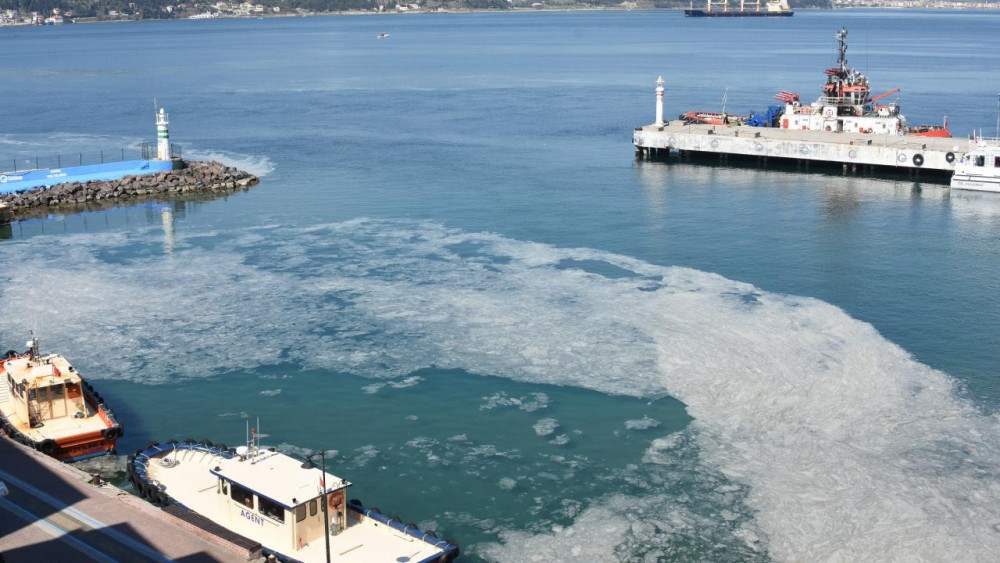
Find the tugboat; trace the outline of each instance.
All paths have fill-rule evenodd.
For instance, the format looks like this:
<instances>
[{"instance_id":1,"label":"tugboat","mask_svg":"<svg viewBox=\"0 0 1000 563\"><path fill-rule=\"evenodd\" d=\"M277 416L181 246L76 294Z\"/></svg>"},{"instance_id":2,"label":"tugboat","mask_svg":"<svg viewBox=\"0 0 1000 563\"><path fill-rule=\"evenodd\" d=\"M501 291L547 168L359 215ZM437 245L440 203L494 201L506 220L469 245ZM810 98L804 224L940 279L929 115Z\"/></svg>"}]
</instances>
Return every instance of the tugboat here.
<instances>
[{"instance_id":1,"label":"tugboat","mask_svg":"<svg viewBox=\"0 0 1000 563\"><path fill-rule=\"evenodd\" d=\"M346 500L347 489L353 484L325 470L325 456L322 470L307 459L306 463L260 445L257 429L248 429L247 444L234 449L206 440L169 441L165 444L151 443L127 457L127 476L134 489L149 501L175 512L179 509L198 515L186 519L204 518L236 534L260 542L264 554L285 561L317 562L321 561L447 563L459 556L459 546L453 540L439 539L433 531L421 531L414 523L405 524L397 517L386 517L376 508L365 507L358 499Z\"/></svg>"},{"instance_id":2,"label":"tugboat","mask_svg":"<svg viewBox=\"0 0 1000 563\"><path fill-rule=\"evenodd\" d=\"M72 462L113 452L117 439L123 435L123 428L102 398L77 372L65 358L59 354L39 355L38 341L32 333L28 351L23 354L10 350L0 360L0 426L6 434L16 441L62 461Z\"/></svg>"},{"instance_id":3,"label":"tugboat","mask_svg":"<svg viewBox=\"0 0 1000 563\"><path fill-rule=\"evenodd\" d=\"M837 66L825 70L827 80L822 90L822 95L812 104L803 106L797 93L782 91L773 97L777 100L783 102L784 106L770 106L765 113L740 116L727 116L717 113L692 111L680 116L681 120L691 123L727 124L723 122L757 126L810 131L843 132L859 134L898 135L951 138L946 117L943 125L924 125L908 127L904 116L900 112L898 103L877 104L880 100L900 91L896 89L872 97L867 77L855 69L848 68L846 59L847 43L847 30L843 28L836 33L839 56Z\"/></svg>"},{"instance_id":4,"label":"tugboat","mask_svg":"<svg viewBox=\"0 0 1000 563\"><path fill-rule=\"evenodd\" d=\"M970 144L970 150L962 156L957 164L949 187L956 189L995 192L1000 192L1000 139L988 139L977 136Z\"/></svg>"},{"instance_id":5,"label":"tugboat","mask_svg":"<svg viewBox=\"0 0 1000 563\"><path fill-rule=\"evenodd\" d=\"M685 10L685 16L692 17L791 17L794 13L786 0L767 0L763 10L760 0L749 2L741 0L739 9L730 9L728 0L715 1L707 0L706 10L695 9L693 0L690 9Z\"/></svg>"}]
</instances>

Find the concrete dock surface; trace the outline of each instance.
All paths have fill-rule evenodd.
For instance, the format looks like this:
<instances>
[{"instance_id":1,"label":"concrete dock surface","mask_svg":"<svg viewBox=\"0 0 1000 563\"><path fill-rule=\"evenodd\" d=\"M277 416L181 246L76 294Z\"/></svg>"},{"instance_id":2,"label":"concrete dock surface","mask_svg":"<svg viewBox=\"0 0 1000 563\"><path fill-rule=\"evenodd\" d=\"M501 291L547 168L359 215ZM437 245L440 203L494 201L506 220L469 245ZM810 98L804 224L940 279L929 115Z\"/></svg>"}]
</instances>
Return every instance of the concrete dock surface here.
<instances>
[{"instance_id":1,"label":"concrete dock surface","mask_svg":"<svg viewBox=\"0 0 1000 563\"><path fill-rule=\"evenodd\" d=\"M633 133L633 143L638 154L654 157L667 155L673 152L688 154L716 155L724 161L729 157L758 160L763 163L770 159L838 166L854 172L873 169L934 176L948 180L952 174L957 163L969 148L969 140L962 138L942 138L894 135L863 134L842 132L806 131L736 125L687 124L680 120L665 122L663 126L651 125L636 128Z\"/></svg>"},{"instance_id":2,"label":"concrete dock surface","mask_svg":"<svg viewBox=\"0 0 1000 563\"><path fill-rule=\"evenodd\" d=\"M0 557L4 563L38 563L44 561L247 561L247 555L213 537L177 526L164 511L129 493L110 485L97 486L89 483L90 477L87 473L13 442L0 433L0 479L9 491L0 501Z\"/></svg>"}]
</instances>

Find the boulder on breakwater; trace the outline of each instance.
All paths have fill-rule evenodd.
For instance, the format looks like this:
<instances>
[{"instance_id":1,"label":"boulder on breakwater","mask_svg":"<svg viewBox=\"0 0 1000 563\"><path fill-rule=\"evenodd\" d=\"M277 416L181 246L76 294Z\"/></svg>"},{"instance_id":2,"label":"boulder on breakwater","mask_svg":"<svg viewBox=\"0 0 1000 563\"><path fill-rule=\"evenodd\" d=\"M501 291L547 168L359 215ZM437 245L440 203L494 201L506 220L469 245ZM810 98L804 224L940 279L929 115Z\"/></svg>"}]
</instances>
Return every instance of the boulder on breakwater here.
<instances>
[{"instance_id":1,"label":"boulder on breakwater","mask_svg":"<svg viewBox=\"0 0 1000 563\"><path fill-rule=\"evenodd\" d=\"M181 168L166 172L145 175L127 176L121 179L109 181L70 182L48 187L40 187L16 193L0 195L0 200L8 203L15 219L25 215L32 215L47 208L97 203L113 203L121 200L166 197L199 192L228 192L247 188L260 182L253 174L215 162L189 161Z\"/></svg>"}]
</instances>

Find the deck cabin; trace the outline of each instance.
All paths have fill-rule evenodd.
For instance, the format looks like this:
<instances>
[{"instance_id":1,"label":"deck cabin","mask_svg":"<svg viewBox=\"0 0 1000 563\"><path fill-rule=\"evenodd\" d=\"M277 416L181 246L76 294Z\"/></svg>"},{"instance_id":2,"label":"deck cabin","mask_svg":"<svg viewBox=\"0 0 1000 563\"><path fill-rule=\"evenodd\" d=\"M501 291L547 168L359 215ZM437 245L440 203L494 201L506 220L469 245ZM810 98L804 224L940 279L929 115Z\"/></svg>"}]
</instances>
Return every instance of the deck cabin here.
<instances>
[{"instance_id":1,"label":"deck cabin","mask_svg":"<svg viewBox=\"0 0 1000 563\"><path fill-rule=\"evenodd\" d=\"M297 551L317 541L322 545L324 534L323 498L324 480L326 487L326 503L331 531L334 535L346 530L346 491L350 483L317 468L303 469L302 463L288 456L266 450L243 462L240 457L222 461L209 471L216 479L216 487L220 510L239 533L260 539L262 544L288 546Z\"/></svg>"}]
</instances>

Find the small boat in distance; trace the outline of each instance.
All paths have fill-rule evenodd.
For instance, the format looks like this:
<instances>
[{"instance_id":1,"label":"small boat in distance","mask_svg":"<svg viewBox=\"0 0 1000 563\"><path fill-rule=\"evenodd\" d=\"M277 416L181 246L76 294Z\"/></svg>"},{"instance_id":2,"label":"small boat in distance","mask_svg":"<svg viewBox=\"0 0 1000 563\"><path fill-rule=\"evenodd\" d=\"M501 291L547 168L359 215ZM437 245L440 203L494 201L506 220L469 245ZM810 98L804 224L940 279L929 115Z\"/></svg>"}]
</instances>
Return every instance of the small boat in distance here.
<instances>
[{"instance_id":1,"label":"small boat in distance","mask_svg":"<svg viewBox=\"0 0 1000 563\"><path fill-rule=\"evenodd\" d=\"M118 438L123 435L123 426L119 424L101 396L77 372L64 357L58 354L40 356L37 340L32 333L28 351L23 354L10 350L0 361L0 426L6 434L16 441L60 460L70 462L106 454L113 451Z\"/></svg>"},{"instance_id":2,"label":"small boat in distance","mask_svg":"<svg viewBox=\"0 0 1000 563\"><path fill-rule=\"evenodd\" d=\"M996 192L1000 192L1000 139L990 139L978 137L970 141L970 149L959 159L950 183L951 188L956 189Z\"/></svg>"},{"instance_id":3,"label":"small boat in distance","mask_svg":"<svg viewBox=\"0 0 1000 563\"><path fill-rule=\"evenodd\" d=\"M762 9L760 0L747 1L741 0L739 9L729 7L729 0L706 0L706 10L694 9L694 1L692 0L690 8L685 10L685 16L692 17L791 17L794 13L786 0L767 0Z\"/></svg>"},{"instance_id":4,"label":"small boat in distance","mask_svg":"<svg viewBox=\"0 0 1000 563\"><path fill-rule=\"evenodd\" d=\"M390 37L390 34L388 33L379 33L377 36L377 38L386 38Z\"/></svg>"},{"instance_id":5,"label":"small boat in distance","mask_svg":"<svg viewBox=\"0 0 1000 563\"><path fill-rule=\"evenodd\" d=\"M234 448L204 440L169 441L164 444L152 442L128 456L127 477L136 492L151 502L164 507L176 514L180 509L190 523L203 518L232 532L260 543L263 554L284 561L318 562L330 560L328 554L335 554L335 561L356 562L378 562L449 563L459 555L459 546L453 540L439 539L434 532L421 530L413 523L404 524L398 517L386 517L376 508L367 508L357 499L347 500L346 495L351 483L316 466L309 460L304 462L260 445L257 429L248 429L247 445Z\"/></svg>"}]
</instances>

